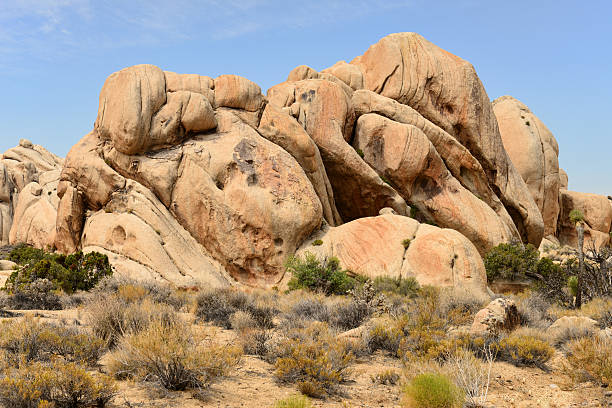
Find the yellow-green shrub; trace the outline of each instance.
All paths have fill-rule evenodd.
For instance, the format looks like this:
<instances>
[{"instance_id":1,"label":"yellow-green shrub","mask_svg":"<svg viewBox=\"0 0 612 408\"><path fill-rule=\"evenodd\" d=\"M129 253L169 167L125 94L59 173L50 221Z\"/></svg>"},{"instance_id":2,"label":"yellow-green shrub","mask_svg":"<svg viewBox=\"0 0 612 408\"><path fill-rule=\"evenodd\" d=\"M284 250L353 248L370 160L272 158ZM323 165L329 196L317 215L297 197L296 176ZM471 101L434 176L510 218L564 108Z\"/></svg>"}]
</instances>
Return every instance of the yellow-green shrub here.
<instances>
[{"instance_id":1,"label":"yellow-green shrub","mask_svg":"<svg viewBox=\"0 0 612 408\"><path fill-rule=\"evenodd\" d=\"M590 337L584 337L570 342L566 345L567 351L567 359L570 365L570 373L577 381L590 380L594 380L605 385L612 385L612 341L595 335Z\"/></svg>"},{"instance_id":2,"label":"yellow-green shrub","mask_svg":"<svg viewBox=\"0 0 612 408\"><path fill-rule=\"evenodd\" d=\"M498 354L498 358L509 362L518 366L532 366L543 367L548 360L552 357L555 351L551 344L538 336L523 334L514 332L507 337L501 339L497 344L491 345Z\"/></svg>"},{"instance_id":3,"label":"yellow-green shrub","mask_svg":"<svg viewBox=\"0 0 612 408\"><path fill-rule=\"evenodd\" d=\"M296 330L291 337L281 341L276 351L275 374L280 381L285 382L296 383L300 391L304 394L315 397L321 397L333 392L338 384L346 380L348 372L348 367L354 358L348 342L337 338L324 323L315 323L303 329Z\"/></svg>"},{"instance_id":4,"label":"yellow-green shrub","mask_svg":"<svg viewBox=\"0 0 612 408\"><path fill-rule=\"evenodd\" d=\"M406 408L458 408L462 407L464 400L464 396L461 390L447 377L441 374L428 373L421 374L412 379L403 389L403 393L402 406Z\"/></svg>"},{"instance_id":5,"label":"yellow-green shrub","mask_svg":"<svg viewBox=\"0 0 612 408\"><path fill-rule=\"evenodd\" d=\"M310 400L306 396L300 395L293 395L284 399L276 401L273 408L308 408L312 407Z\"/></svg>"},{"instance_id":6,"label":"yellow-green shrub","mask_svg":"<svg viewBox=\"0 0 612 408\"><path fill-rule=\"evenodd\" d=\"M103 375L91 375L81 366L75 363L67 363L56 361L51 364L36 362L29 364L22 364L19 368L7 369L0 378L0 405L13 408L70 407L104 407L116 392L116 387L110 377Z\"/></svg>"},{"instance_id":7,"label":"yellow-green shrub","mask_svg":"<svg viewBox=\"0 0 612 408\"><path fill-rule=\"evenodd\" d=\"M159 321L155 321L144 330L127 336L121 340L116 349L112 354L109 366L110 371L116 378L129 378L154 382L169 390L201 389L209 384L214 378L224 375L240 361L241 353L237 348L214 345L214 344L203 345L199 339L195 337L191 329L185 325L166 325Z\"/></svg>"}]
</instances>

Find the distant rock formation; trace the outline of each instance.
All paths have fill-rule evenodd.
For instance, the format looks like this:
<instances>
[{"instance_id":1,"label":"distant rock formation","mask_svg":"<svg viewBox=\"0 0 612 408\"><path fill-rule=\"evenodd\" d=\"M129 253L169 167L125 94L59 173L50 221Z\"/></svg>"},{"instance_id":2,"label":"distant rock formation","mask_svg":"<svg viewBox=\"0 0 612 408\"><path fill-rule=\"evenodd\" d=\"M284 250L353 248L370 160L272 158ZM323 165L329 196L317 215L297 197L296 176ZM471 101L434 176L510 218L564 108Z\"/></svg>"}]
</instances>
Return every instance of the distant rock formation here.
<instances>
[{"instance_id":1,"label":"distant rock formation","mask_svg":"<svg viewBox=\"0 0 612 408\"><path fill-rule=\"evenodd\" d=\"M608 233L610 221L602 206L559 189L568 184L557 164L558 148L553 136L523 104L507 96L491 103L472 65L410 32L386 36L350 63L341 61L319 73L306 65L295 68L284 82L269 89L265 97L256 83L235 75L205 76L168 72L151 65L132 66L110 75L101 89L98 114L93 130L73 147L64 161L26 142L6 153L0 165L0 236L3 242L23 241L41 247L54 245L61 252L96 250L108 254L117 271L134 277L167 280L179 285L227 286L236 283L266 287L283 282L286 259L295 253L316 252L320 257L338 256L343 267L367 276L414 276L423 284L466 286L484 293L487 283L481 256L495 245L515 239L538 245L545 234L566 236L564 214L570 206L583 208L591 231ZM324 242L319 246L310 245L317 238Z\"/></svg>"}]
</instances>

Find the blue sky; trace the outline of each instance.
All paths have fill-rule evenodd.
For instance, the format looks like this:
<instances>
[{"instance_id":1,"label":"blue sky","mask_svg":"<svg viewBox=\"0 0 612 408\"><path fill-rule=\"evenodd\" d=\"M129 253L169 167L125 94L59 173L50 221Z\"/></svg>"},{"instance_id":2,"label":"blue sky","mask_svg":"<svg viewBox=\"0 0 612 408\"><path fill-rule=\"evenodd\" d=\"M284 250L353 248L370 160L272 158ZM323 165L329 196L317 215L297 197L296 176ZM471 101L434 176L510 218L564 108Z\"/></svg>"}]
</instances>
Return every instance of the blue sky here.
<instances>
[{"instance_id":1,"label":"blue sky","mask_svg":"<svg viewBox=\"0 0 612 408\"><path fill-rule=\"evenodd\" d=\"M569 173L570 189L612 195L610 171L612 96L612 1L518 0L511 1L339 0L290 2L267 0L162 0L0 0L0 152L16 145L20 138L27 138L63 156L69 148L91 129L97 113L98 94L105 79L112 72L133 64L150 63L171 71L215 76L225 73L242 75L258 83L264 90L284 80L291 69L304 63L318 70L361 54L381 37L393 32L414 31L443 48L472 62L492 99L508 93L527 104L552 130L560 144L560 164Z\"/></svg>"}]
</instances>

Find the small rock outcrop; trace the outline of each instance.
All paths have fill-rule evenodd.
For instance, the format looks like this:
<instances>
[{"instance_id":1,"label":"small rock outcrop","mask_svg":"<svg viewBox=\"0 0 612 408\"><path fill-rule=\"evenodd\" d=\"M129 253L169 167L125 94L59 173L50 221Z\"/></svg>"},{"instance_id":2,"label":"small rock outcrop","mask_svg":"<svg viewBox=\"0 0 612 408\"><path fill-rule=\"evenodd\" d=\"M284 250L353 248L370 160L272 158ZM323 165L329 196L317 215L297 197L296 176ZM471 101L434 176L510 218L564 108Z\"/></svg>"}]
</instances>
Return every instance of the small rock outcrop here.
<instances>
[{"instance_id":1,"label":"small rock outcrop","mask_svg":"<svg viewBox=\"0 0 612 408\"><path fill-rule=\"evenodd\" d=\"M565 190L560 190L560 210L558 230L558 237L561 244L576 247L578 243L578 239L575 226L571 221L569 217L571 211L575 209L581 211L584 216L585 227L584 230L584 245L587 250L591 245L600 248L609 244L612 220L612 207L607 197L600 195L588 193L583 193Z\"/></svg>"},{"instance_id":2,"label":"small rock outcrop","mask_svg":"<svg viewBox=\"0 0 612 408\"><path fill-rule=\"evenodd\" d=\"M503 331L510 331L520 325L520 316L517 307L513 300L505 298L499 298L494 300L476 314L470 330L471 333L481 335L493 335Z\"/></svg>"},{"instance_id":3,"label":"small rock outcrop","mask_svg":"<svg viewBox=\"0 0 612 408\"><path fill-rule=\"evenodd\" d=\"M57 188L60 171L64 161L42 147L22 138L18 146L10 149L0 156L0 245L14 244L23 242L33 245L52 248L54 244L55 219L59 201L57 194Z\"/></svg>"}]
</instances>

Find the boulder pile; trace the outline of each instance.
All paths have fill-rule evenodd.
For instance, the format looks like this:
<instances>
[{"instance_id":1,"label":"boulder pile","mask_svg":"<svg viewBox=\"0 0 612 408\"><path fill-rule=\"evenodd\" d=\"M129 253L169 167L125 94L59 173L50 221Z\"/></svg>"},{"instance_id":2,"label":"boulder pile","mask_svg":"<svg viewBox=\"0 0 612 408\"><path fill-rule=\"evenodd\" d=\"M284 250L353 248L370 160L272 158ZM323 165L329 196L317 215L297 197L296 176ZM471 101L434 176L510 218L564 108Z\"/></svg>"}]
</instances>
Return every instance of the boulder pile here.
<instances>
[{"instance_id":1,"label":"boulder pile","mask_svg":"<svg viewBox=\"0 0 612 408\"><path fill-rule=\"evenodd\" d=\"M566 219L570 209L579 208L585 213L588 235L600 245L608 243L612 209L606 198L567 191L567 177L558 164L558 146L551 132L520 102L508 96L491 102L472 65L411 32L386 36L348 64L345 60L319 72L303 65L290 72L287 80L269 89L265 97L256 83L237 75L205 76L168 72L149 64L130 67L110 75L101 89L98 114L93 130L72 148L64 161L26 141L5 153L0 163L0 238L3 243L26 242L68 253L79 249L107 253L118 272L135 277L167 280L179 285L203 284L215 287L240 284L265 287L283 282L286 259L296 253L314 252L321 257L338 256L344 268L368 276L416 277L421 283L466 287L486 292L486 276L481 256L497 244L518 239L538 246L545 235L571 243L573 236Z\"/></svg>"}]
</instances>

